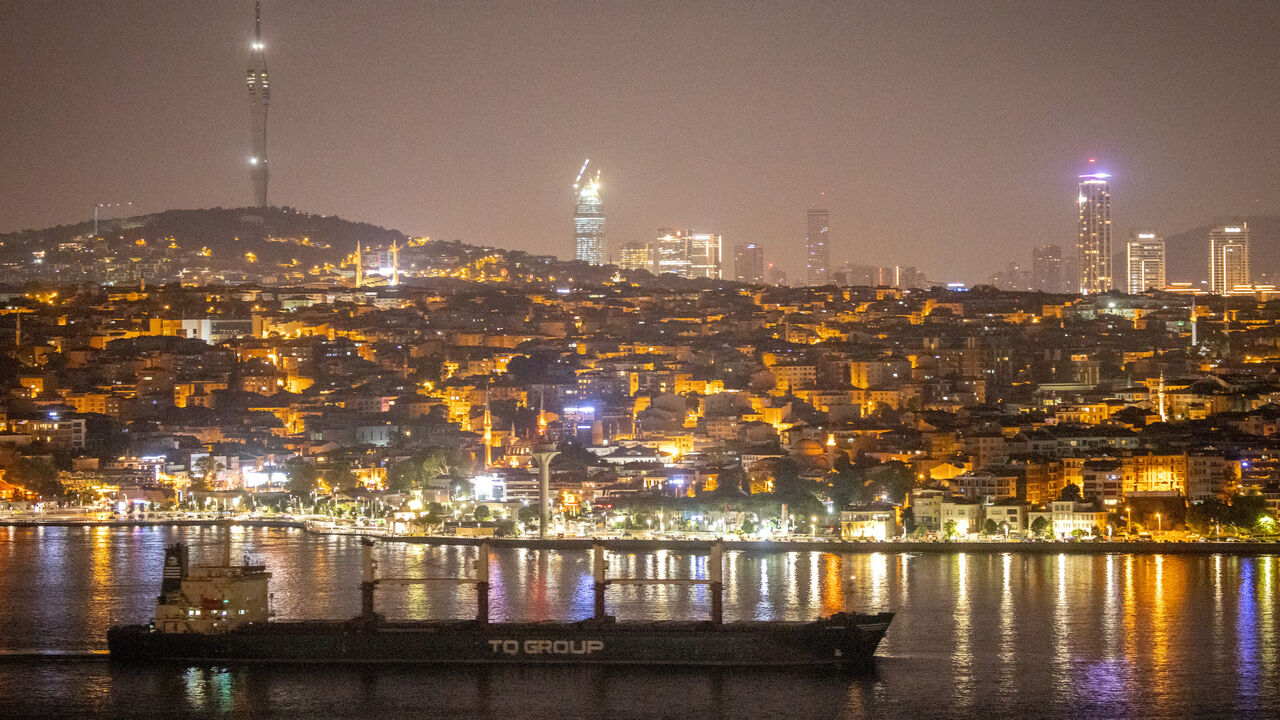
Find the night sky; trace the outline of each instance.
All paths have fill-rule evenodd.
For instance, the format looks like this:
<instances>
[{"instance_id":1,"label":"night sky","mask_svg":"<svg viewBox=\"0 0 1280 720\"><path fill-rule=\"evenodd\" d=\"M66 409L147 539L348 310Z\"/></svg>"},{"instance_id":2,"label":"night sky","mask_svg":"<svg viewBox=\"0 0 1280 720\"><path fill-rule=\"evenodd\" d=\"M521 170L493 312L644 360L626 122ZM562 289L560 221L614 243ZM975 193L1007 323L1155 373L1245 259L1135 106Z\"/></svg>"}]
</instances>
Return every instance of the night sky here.
<instances>
[{"instance_id":1,"label":"night sky","mask_svg":"<svg viewBox=\"0 0 1280 720\"><path fill-rule=\"evenodd\" d=\"M610 247L651 238L660 224L722 232L731 273L731 245L755 240L796 279L802 263L805 207L826 204L832 212L833 262L918 265L934 280L979 280L1011 258L1026 262L1037 243L1074 243L1074 180L1090 156L1111 173L1116 242L1139 224L1170 235L1229 214L1276 213L1280 180L1280 2L973 3L443 2L264 0L263 15L271 85L271 203L366 221L420 235L572 256L572 181L585 156L601 168ZM0 232L81 221L96 201L132 201L139 212L248 204L249 103L245 83L254 3L244 0L210 2L7 0L0 5L0 103Z\"/></svg>"}]
</instances>

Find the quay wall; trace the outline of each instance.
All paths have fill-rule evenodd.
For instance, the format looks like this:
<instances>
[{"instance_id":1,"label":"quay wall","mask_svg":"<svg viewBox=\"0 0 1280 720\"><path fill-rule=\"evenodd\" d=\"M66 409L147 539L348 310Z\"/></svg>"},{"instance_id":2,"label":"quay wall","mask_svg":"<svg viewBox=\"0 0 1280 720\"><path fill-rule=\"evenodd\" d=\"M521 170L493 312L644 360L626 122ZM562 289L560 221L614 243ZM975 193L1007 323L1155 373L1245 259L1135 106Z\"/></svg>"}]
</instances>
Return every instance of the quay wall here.
<instances>
[{"instance_id":1,"label":"quay wall","mask_svg":"<svg viewBox=\"0 0 1280 720\"><path fill-rule=\"evenodd\" d=\"M1095 554L1194 555L1280 555L1280 542L1061 542L1057 541L1037 542L962 541L948 542L855 542L797 539L782 541L750 541L724 540L726 549L755 553L771 553L795 551L813 551L855 553L1001 554L1005 553L1090 555ZM297 520L271 519L240 519L228 521L215 519L73 520L0 518L0 527L89 527L214 526L227 524L250 527L305 529L304 523ZM493 547L569 550L587 550L597 541L586 538L483 538L441 535L371 536L382 541L420 544L476 546L486 541ZM663 549L689 552L705 552L710 541L701 540L645 539L628 538L599 540L607 549L622 552L649 552Z\"/></svg>"}]
</instances>

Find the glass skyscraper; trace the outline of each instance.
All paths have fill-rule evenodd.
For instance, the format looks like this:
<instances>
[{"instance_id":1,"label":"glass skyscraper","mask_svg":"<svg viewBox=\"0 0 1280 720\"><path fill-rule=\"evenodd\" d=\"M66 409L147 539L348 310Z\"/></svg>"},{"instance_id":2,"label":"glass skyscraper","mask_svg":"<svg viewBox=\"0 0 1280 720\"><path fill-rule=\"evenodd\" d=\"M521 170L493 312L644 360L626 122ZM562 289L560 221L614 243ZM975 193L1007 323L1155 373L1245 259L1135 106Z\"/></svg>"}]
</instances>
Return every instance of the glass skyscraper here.
<instances>
[{"instance_id":1,"label":"glass skyscraper","mask_svg":"<svg viewBox=\"0 0 1280 720\"><path fill-rule=\"evenodd\" d=\"M806 251L806 280L809 285L816 286L825 285L831 282L829 243L829 211L825 209L810 208L807 212L806 235L805 247Z\"/></svg>"},{"instance_id":2,"label":"glass skyscraper","mask_svg":"<svg viewBox=\"0 0 1280 720\"><path fill-rule=\"evenodd\" d=\"M740 282L759 283L764 282L764 260L762 247L756 243L742 243L735 246L735 279Z\"/></svg>"},{"instance_id":3,"label":"glass skyscraper","mask_svg":"<svg viewBox=\"0 0 1280 720\"><path fill-rule=\"evenodd\" d=\"M1086 294L1107 292L1113 288L1111 253L1112 249L1109 182L1109 175L1105 173L1093 173L1079 176L1078 191L1079 216L1077 249L1079 281L1078 286L1079 292Z\"/></svg>"},{"instance_id":4,"label":"glass skyscraper","mask_svg":"<svg viewBox=\"0 0 1280 720\"><path fill-rule=\"evenodd\" d=\"M1151 289L1163 290L1166 285L1165 243L1157 234L1149 232L1136 232L1126 244L1126 271L1128 292L1132 294L1141 293Z\"/></svg>"},{"instance_id":5,"label":"glass skyscraper","mask_svg":"<svg viewBox=\"0 0 1280 720\"><path fill-rule=\"evenodd\" d=\"M1247 286L1251 283L1249 241L1249 229L1247 223L1218 225L1210 230L1210 258L1209 263L1210 293L1225 295L1235 290L1237 286Z\"/></svg>"},{"instance_id":6,"label":"glass skyscraper","mask_svg":"<svg viewBox=\"0 0 1280 720\"><path fill-rule=\"evenodd\" d=\"M607 261L607 252L605 234L605 220L600 193L600 182L598 176L583 183L578 193L574 224L576 259L595 265L604 265Z\"/></svg>"}]
</instances>

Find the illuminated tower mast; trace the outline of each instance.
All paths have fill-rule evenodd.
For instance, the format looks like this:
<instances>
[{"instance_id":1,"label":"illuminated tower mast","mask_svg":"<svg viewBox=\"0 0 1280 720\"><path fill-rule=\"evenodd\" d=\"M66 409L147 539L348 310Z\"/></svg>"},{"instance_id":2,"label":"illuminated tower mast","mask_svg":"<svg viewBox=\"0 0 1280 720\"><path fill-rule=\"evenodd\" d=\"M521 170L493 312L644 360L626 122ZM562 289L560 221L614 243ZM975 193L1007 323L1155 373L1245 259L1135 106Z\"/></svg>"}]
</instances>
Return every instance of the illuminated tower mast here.
<instances>
[{"instance_id":1,"label":"illuminated tower mast","mask_svg":"<svg viewBox=\"0 0 1280 720\"><path fill-rule=\"evenodd\" d=\"M392 276L390 284L392 286L397 286L399 281L399 272L398 261L399 249L396 241L394 239L390 249L390 257L392 264Z\"/></svg>"},{"instance_id":2,"label":"illuminated tower mast","mask_svg":"<svg viewBox=\"0 0 1280 720\"><path fill-rule=\"evenodd\" d=\"M358 240L355 255L355 287L358 288L363 286L364 279L363 272L363 251L360 243Z\"/></svg>"},{"instance_id":3,"label":"illuminated tower mast","mask_svg":"<svg viewBox=\"0 0 1280 720\"><path fill-rule=\"evenodd\" d=\"M266 208L268 204L267 118L270 94L268 76L261 30L260 3L255 2L255 38L251 46L250 66L245 77L251 102L251 154L249 160L254 206Z\"/></svg>"}]
</instances>

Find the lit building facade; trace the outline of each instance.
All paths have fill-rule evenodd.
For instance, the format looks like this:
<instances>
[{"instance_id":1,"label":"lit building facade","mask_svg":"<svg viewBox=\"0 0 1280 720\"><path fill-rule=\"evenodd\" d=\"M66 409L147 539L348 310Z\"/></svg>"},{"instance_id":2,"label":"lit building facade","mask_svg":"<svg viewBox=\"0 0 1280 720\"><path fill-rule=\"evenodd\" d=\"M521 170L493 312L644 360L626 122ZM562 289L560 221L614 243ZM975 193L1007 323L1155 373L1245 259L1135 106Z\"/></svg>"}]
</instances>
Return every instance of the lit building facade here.
<instances>
[{"instance_id":1,"label":"lit building facade","mask_svg":"<svg viewBox=\"0 0 1280 720\"><path fill-rule=\"evenodd\" d=\"M740 243L735 246L734 261L735 279L740 282L757 283L764 283L764 273L765 267L764 262L763 249L758 243Z\"/></svg>"},{"instance_id":2,"label":"lit building facade","mask_svg":"<svg viewBox=\"0 0 1280 720\"><path fill-rule=\"evenodd\" d=\"M653 244L653 261L656 274L674 274L684 277L688 276L690 262L688 244L683 231L659 227L658 236Z\"/></svg>"},{"instance_id":3,"label":"lit building facade","mask_svg":"<svg viewBox=\"0 0 1280 720\"><path fill-rule=\"evenodd\" d=\"M574 218L575 256L577 260L595 265L604 265L607 261L607 252L605 230L605 219L600 191L600 182L598 176L582 184L579 190Z\"/></svg>"},{"instance_id":4,"label":"lit building facade","mask_svg":"<svg viewBox=\"0 0 1280 720\"><path fill-rule=\"evenodd\" d=\"M643 242L631 242L620 245L619 252L618 266L624 270L640 270L653 271L653 247L651 243Z\"/></svg>"},{"instance_id":5,"label":"lit building facade","mask_svg":"<svg viewBox=\"0 0 1280 720\"><path fill-rule=\"evenodd\" d=\"M829 213L827 209L810 208L807 212L806 221L806 282L813 286L827 285L831 280L829 242Z\"/></svg>"},{"instance_id":6,"label":"lit building facade","mask_svg":"<svg viewBox=\"0 0 1280 720\"><path fill-rule=\"evenodd\" d=\"M1137 232L1132 235L1126 245L1126 271L1128 292L1134 294L1153 289L1163 290L1166 285L1166 253L1164 240L1152 232Z\"/></svg>"},{"instance_id":7,"label":"lit building facade","mask_svg":"<svg viewBox=\"0 0 1280 720\"><path fill-rule=\"evenodd\" d=\"M688 242L689 265L687 277L694 278L722 279L722 239L719 234L690 232L686 234Z\"/></svg>"},{"instance_id":8,"label":"lit building facade","mask_svg":"<svg viewBox=\"0 0 1280 720\"><path fill-rule=\"evenodd\" d=\"M1032 277L1032 285L1035 290L1051 293L1064 292L1064 271L1062 249L1059 245L1047 244L1036 248L1033 254Z\"/></svg>"},{"instance_id":9,"label":"lit building facade","mask_svg":"<svg viewBox=\"0 0 1280 720\"><path fill-rule=\"evenodd\" d=\"M1238 286L1250 285L1249 232L1247 223L1217 225L1210 230L1210 249L1209 268L1210 292L1216 294L1228 294Z\"/></svg>"},{"instance_id":10,"label":"lit building facade","mask_svg":"<svg viewBox=\"0 0 1280 720\"><path fill-rule=\"evenodd\" d=\"M659 229L657 238L652 245L651 255L655 274L675 274L685 278L699 278L720 279L722 275L722 239L719 234L695 232L691 230L677 230L664 227Z\"/></svg>"},{"instance_id":11,"label":"lit building facade","mask_svg":"<svg viewBox=\"0 0 1280 720\"><path fill-rule=\"evenodd\" d=\"M1079 292L1086 294L1107 292L1113 288L1111 255L1112 251L1109 180L1109 175L1105 173L1080 175L1078 187L1079 220L1077 246L1077 263L1079 279Z\"/></svg>"}]
</instances>

